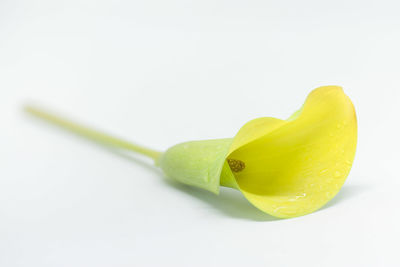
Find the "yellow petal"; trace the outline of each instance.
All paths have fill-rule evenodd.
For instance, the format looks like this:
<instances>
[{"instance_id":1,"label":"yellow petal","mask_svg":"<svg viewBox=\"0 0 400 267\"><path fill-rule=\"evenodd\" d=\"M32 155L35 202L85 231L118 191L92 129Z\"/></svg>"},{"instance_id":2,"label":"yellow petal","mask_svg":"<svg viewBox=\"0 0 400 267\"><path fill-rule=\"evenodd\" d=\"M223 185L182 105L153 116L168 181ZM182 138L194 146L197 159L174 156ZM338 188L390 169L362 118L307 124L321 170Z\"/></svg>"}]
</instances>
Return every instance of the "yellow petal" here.
<instances>
[{"instance_id":1,"label":"yellow petal","mask_svg":"<svg viewBox=\"0 0 400 267\"><path fill-rule=\"evenodd\" d=\"M261 210L275 216L285 218L303 215L314 211L321 207L337 194L344 182L351 168L355 153L357 138L357 124L354 107L351 101L339 86L324 86L316 89L310 93L300 112L286 121L270 118L264 118L251 121L242 128L234 139L227 158L243 162L245 167L237 172L233 172L237 184L248 200Z\"/></svg>"},{"instance_id":2,"label":"yellow petal","mask_svg":"<svg viewBox=\"0 0 400 267\"><path fill-rule=\"evenodd\" d=\"M240 147L265 135L286 123L286 121L270 117L264 117L262 118L258 118L250 121L243 126L242 127L235 137L229 151L229 154Z\"/></svg>"}]
</instances>

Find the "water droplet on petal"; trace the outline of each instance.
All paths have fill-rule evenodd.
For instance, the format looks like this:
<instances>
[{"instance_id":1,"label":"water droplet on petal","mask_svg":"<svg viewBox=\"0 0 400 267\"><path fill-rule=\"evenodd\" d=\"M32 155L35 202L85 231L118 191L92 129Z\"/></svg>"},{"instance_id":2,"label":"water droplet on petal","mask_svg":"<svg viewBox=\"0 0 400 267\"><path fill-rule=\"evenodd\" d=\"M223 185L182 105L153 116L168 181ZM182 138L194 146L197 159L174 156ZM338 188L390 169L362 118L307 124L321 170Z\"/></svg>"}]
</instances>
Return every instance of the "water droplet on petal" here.
<instances>
[{"instance_id":1,"label":"water droplet on petal","mask_svg":"<svg viewBox=\"0 0 400 267\"><path fill-rule=\"evenodd\" d=\"M341 172L339 171L335 171L334 173L334 177L337 178L341 176Z\"/></svg>"},{"instance_id":2,"label":"water droplet on petal","mask_svg":"<svg viewBox=\"0 0 400 267\"><path fill-rule=\"evenodd\" d=\"M320 175L326 174L325 173L329 170L325 169L320 171Z\"/></svg>"},{"instance_id":3,"label":"water droplet on petal","mask_svg":"<svg viewBox=\"0 0 400 267\"><path fill-rule=\"evenodd\" d=\"M302 193L298 195L295 197L298 198L306 197L306 193Z\"/></svg>"}]
</instances>

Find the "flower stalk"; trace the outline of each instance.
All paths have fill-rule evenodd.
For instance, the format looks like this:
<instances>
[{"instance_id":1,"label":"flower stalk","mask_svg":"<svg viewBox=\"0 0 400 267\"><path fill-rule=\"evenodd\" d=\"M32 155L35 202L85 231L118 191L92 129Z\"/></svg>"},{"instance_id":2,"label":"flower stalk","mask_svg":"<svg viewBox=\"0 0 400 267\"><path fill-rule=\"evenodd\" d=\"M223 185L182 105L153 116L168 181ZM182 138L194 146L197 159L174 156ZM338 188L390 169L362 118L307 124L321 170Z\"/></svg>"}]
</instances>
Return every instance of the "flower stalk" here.
<instances>
[{"instance_id":1,"label":"flower stalk","mask_svg":"<svg viewBox=\"0 0 400 267\"><path fill-rule=\"evenodd\" d=\"M102 144L116 148L123 149L135 152L151 158L156 162L162 153L158 151L139 145L132 143L127 141L83 125L72 121L44 110L44 109L35 107L30 105L26 105L24 109L26 112L34 116L42 119L74 133L84 137Z\"/></svg>"}]
</instances>

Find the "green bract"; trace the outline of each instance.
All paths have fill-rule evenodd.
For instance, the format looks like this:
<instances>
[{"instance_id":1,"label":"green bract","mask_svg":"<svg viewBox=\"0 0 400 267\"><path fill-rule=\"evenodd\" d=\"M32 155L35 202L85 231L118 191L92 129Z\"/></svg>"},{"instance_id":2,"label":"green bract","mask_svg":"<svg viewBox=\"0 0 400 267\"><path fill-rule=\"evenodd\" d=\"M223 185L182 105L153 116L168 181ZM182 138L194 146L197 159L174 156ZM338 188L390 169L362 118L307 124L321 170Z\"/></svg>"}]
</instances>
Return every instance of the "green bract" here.
<instances>
[{"instance_id":1,"label":"green bract","mask_svg":"<svg viewBox=\"0 0 400 267\"><path fill-rule=\"evenodd\" d=\"M222 139L186 142L176 145L170 148L158 159L157 163L162 169L168 177L170 177L180 182L205 189L217 194L219 192L220 184L220 175L228 152L233 139L230 138L226 139Z\"/></svg>"}]
</instances>

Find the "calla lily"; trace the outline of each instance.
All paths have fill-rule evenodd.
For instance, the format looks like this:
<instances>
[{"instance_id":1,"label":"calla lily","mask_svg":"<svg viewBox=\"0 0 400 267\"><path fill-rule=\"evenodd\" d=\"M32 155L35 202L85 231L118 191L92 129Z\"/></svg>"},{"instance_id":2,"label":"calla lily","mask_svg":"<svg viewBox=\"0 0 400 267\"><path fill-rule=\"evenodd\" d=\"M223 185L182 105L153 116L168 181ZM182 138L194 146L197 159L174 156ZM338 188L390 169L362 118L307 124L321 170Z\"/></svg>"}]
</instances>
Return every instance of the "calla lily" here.
<instances>
[{"instance_id":1,"label":"calla lily","mask_svg":"<svg viewBox=\"0 0 400 267\"><path fill-rule=\"evenodd\" d=\"M127 142L74 123L32 107L26 107L28 112L97 141L120 148L132 150L151 157L167 176L180 182L205 189L218 194L220 186L230 187L240 190L243 194L255 207L275 217L286 218L304 215L319 209L337 194L348 176L355 154L357 139L357 120L352 102L344 93L340 86L325 86L316 89L309 94L302 108L286 120L268 117L255 119L245 124L233 138L187 142L176 145L162 153Z\"/></svg>"}]
</instances>

